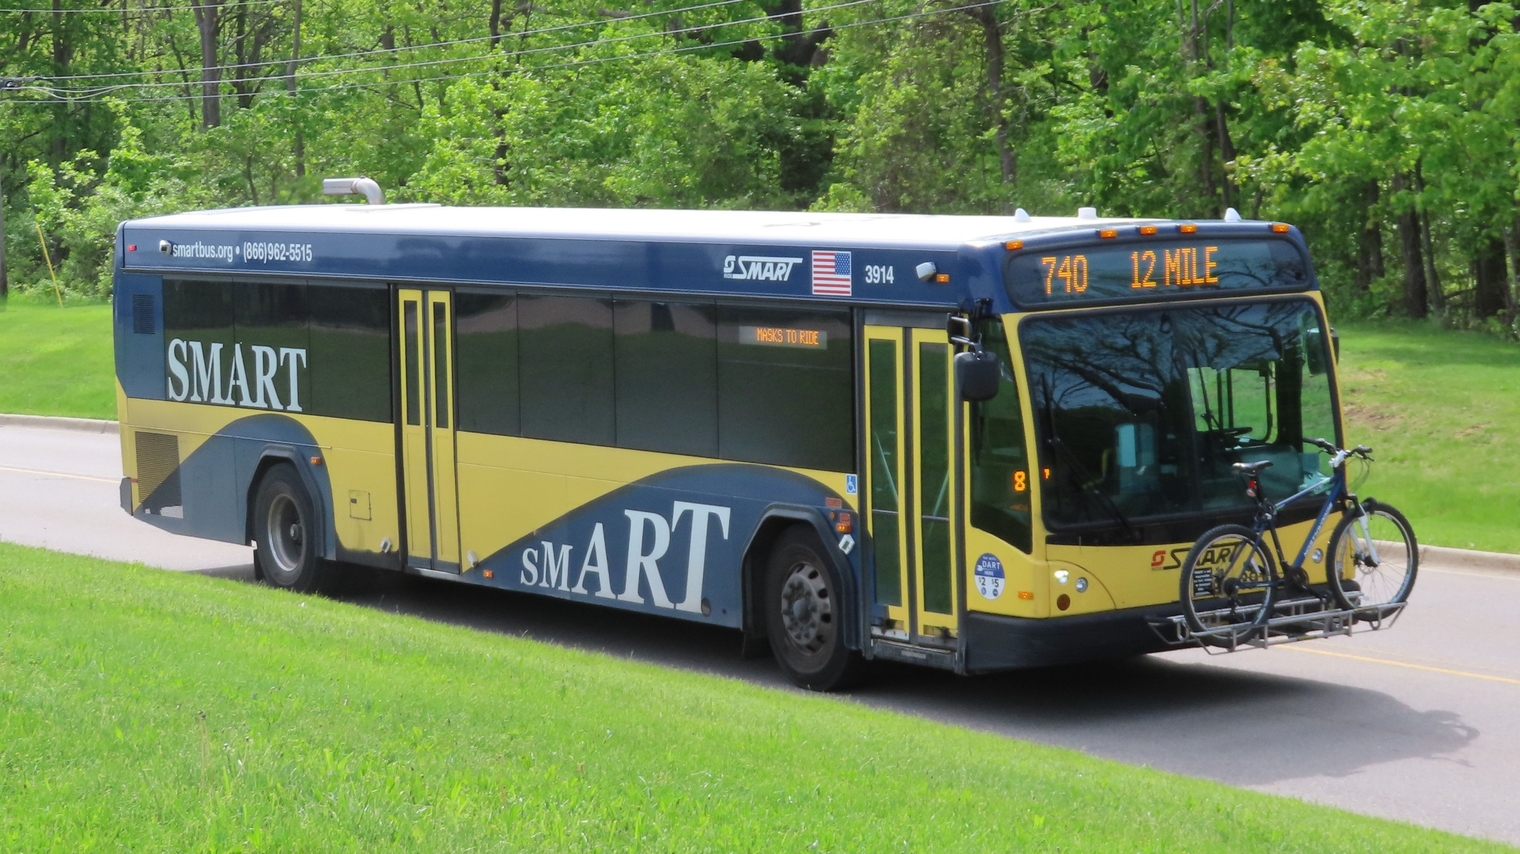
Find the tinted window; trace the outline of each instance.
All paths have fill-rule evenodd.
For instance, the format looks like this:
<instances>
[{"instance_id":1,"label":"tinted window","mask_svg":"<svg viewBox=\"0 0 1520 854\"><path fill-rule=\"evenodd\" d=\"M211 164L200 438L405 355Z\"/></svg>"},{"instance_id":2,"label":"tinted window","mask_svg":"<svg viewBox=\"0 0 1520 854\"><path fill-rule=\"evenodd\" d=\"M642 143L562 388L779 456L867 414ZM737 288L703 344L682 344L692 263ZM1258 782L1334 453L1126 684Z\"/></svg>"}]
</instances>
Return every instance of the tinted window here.
<instances>
[{"instance_id":1,"label":"tinted window","mask_svg":"<svg viewBox=\"0 0 1520 854\"><path fill-rule=\"evenodd\" d=\"M1031 478L1019 392L1005 330L1001 321L989 318L978 325L984 346L998 356L1001 375L997 395L989 400L971 404L971 521L973 526L991 533L1027 553L1032 550Z\"/></svg>"},{"instance_id":2,"label":"tinted window","mask_svg":"<svg viewBox=\"0 0 1520 854\"><path fill-rule=\"evenodd\" d=\"M312 401L309 393L303 395L301 391L309 389L309 345L307 291L305 284L241 283L233 285L234 326L237 343L233 357L240 357L246 370L246 396L239 403L260 408L301 411ZM239 376L234 371L229 380L229 396L238 384Z\"/></svg>"},{"instance_id":3,"label":"tinted window","mask_svg":"<svg viewBox=\"0 0 1520 854\"><path fill-rule=\"evenodd\" d=\"M616 426L618 447L713 457L718 454L716 309L710 305L618 300L614 310L616 341Z\"/></svg>"},{"instance_id":4,"label":"tinted window","mask_svg":"<svg viewBox=\"0 0 1520 854\"><path fill-rule=\"evenodd\" d=\"M721 458L833 471L853 471L853 393L851 335L848 314L723 306L719 308L719 449Z\"/></svg>"},{"instance_id":5,"label":"tinted window","mask_svg":"<svg viewBox=\"0 0 1520 854\"><path fill-rule=\"evenodd\" d=\"M517 303L515 294L461 293L456 294L456 354L459 408L459 430L503 435L518 435L520 431L519 409Z\"/></svg>"},{"instance_id":6,"label":"tinted window","mask_svg":"<svg viewBox=\"0 0 1520 854\"><path fill-rule=\"evenodd\" d=\"M611 300L582 297L540 296L519 296L518 301L521 413L522 435L535 438L605 445L614 445L613 332Z\"/></svg>"},{"instance_id":7,"label":"tinted window","mask_svg":"<svg viewBox=\"0 0 1520 854\"><path fill-rule=\"evenodd\" d=\"M175 280L165 280L164 285L164 336L170 372L167 393L169 399L191 402L231 403L226 387L234 343L232 287L229 283Z\"/></svg>"},{"instance_id":8,"label":"tinted window","mask_svg":"<svg viewBox=\"0 0 1520 854\"><path fill-rule=\"evenodd\" d=\"M310 316L310 341L308 375L310 379L310 401L302 400L307 411L319 415L375 421L390 421L392 417L390 355L391 302L388 289L323 286L315 286L308 289Z\"/></svg>"}]
</instances>

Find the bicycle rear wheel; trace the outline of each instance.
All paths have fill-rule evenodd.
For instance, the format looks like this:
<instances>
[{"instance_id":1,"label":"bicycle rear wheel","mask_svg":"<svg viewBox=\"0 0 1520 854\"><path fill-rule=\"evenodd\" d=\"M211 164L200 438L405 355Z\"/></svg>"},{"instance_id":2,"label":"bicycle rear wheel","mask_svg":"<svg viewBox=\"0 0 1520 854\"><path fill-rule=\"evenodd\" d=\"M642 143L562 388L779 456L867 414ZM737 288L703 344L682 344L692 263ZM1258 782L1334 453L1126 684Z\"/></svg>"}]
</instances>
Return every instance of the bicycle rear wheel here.
<instances>
[{"instance_id":1,"label":"bicycle rear wheel","mask_svg":"<svg viewBox=\"0 0 1520 854\"><path fill-rule=\"evenodd\" d=\"M1277 587L1276 566L1258 534L1241 525L1223 525L1208 531L1194 544L1182 568L1179 593L1184 616L1190 629L1200 642L1231 645L1251 639L1261 632L1271 615Z\"/></svg>"},{"instance_id":2,"label":"bicycle rear wheel","mask_svg":"<svg viewBox=\"0 0 1520 854\"><path fill-rule=\"evenodd\" d=\"M1334 530L1329 543L1330 563L1327 574L1330 589L1339 606L1345 609L1360 609L1405 602L1411 592L1418 570L1418 546L1410 523L1396 508L1372 499L1360 503L1365 514L1357 514L1354 509L1344 515Z\"/></svg>"}]
</instances>

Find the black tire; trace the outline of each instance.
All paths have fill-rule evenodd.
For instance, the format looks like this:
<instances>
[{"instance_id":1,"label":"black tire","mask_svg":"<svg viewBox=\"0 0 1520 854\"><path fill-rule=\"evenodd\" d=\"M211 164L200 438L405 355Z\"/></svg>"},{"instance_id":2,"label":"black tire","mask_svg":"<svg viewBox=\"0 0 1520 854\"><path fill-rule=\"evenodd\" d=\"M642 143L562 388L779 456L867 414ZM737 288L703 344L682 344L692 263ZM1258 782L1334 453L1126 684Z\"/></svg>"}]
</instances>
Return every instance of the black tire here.
<instances>
[{"instance_id":1,"label":"black tire","mask_svg":"<svg viewBox=\"0 0 1520 854\"><path fill-rule=\"evenodd\" d=\"M1330 537L1327 570L1328 585L1338 605L1344 609L1358 609L1406 602L1416 579L1419 558L1418 547L1411 525L1403 514L1394 507L1372 499L1362 502L1373 546L1365 547L1355 512L1343 515Z\"/></svg>"},{"instance_id":2,"label":"black tire","mask_svg":"<svg viewBox=\"0 0 1520 854\"><path fill-rule=\"evenodd\" d=\"M816 536L805 529L796 526L782 534L774 546L767 563L764 590L765 623L769 642L778 665L796 685L814 691L833 691L848 686L859 674L864 662L858 652L848 648L841 634L849 605L840 594L843 586L832 563L825 558Z\"/></svg>"},{"instance_id":3,"label":"black tire","mask_svg":"<svg viewBox=\"0 0 1520 854\"><path fill-rule=\"evenodd\" d=\"M1260 633L1271 615L1277 587L1277 573L1274 561L1258 535L1250 529L1239 525L1222 525L1207 531L1193 546L1184 562L1179 583L1179 598L1188 627L1195 635L1233 626L1236 630L1216 639L1222 645L1242 642ZM1206 638L1200 638L1200 642L1212 642Z\"/></svg>"},{"instance_id":4,"label":"black tire","mask_svg":"<svg viewBox=\"0 0 1520 854\"><path fill-rule=\"evenodd\" d=\"M274 465L265 473L259 485L254 502L253 527L256 546L255 563L258 576L271 586L299 593L321 592L332 576L332 568L324 561L318 548L318 522L313 503L296 470L288 464Z\"/></svg>"}]
</instances>

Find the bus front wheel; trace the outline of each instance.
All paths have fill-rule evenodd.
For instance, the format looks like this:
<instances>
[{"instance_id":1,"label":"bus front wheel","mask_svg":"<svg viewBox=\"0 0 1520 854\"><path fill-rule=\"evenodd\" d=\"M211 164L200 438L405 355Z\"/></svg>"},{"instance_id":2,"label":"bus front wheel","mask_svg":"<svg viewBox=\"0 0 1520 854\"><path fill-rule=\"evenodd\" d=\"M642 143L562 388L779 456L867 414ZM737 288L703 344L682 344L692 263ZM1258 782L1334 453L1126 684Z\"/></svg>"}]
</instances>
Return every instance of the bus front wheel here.
<instances>
[{"instance_id":1,"label":"bus front wheel","mask_svg":"<svg viewBox=\"0 0 1520 854\"><path fill-rule=\"evenodd\" d=\"M804 528L793 528L781 536L771 553L767 568L765 592L766 630L774 655L780 667L795 684L811 690L830 691L848 686L863 665L859 653L847 647L841 632L847 605L840 595L842 585L832 564L824 558L816 536Z\"/></svg>"},{"instance_id":2,"label":"bus front wheel","mask_svg":"<svg viewBox=\"0 0 1520 854\"><path fill-rule=\"evenodd\" d=\"M269 469L261 480L254 503L255 562L260 576L272 586L300 593L310 593L319 590L326 579L327 567L317 548L316 529L317 521L313 503L297 472L289 464L279 464Z\"/></svg>"}]
</instances>

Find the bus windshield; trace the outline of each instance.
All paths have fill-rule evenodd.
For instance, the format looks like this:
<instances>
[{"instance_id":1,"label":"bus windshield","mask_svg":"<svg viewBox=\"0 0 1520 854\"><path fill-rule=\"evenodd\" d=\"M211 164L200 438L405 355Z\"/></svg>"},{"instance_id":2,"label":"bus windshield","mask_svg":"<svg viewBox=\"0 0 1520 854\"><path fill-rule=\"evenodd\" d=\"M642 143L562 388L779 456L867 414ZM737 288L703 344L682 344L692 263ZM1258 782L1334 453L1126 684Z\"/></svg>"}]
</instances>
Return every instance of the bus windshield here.
<instances>
[{"instance_id":1,"label":"bus windshield","mask_svg":"<svg viewBox=\"0 0 1520 854\"><path fill-rule=\"evenodd\" d=\"M1050 529L1132 528L1147 519L1249 508L1241 479L1230 467L1237 461L1272 460L1261 481L1268 496L1280 500L1326 477L1323 458L1305 438L1337 439L1327 366L1330 361L1320 313L1310 300L1294 299L1223 306L1191 305L1027 318L1021 327L1042 467L1044 517Z\"/></svg>"}]
</instances>

